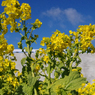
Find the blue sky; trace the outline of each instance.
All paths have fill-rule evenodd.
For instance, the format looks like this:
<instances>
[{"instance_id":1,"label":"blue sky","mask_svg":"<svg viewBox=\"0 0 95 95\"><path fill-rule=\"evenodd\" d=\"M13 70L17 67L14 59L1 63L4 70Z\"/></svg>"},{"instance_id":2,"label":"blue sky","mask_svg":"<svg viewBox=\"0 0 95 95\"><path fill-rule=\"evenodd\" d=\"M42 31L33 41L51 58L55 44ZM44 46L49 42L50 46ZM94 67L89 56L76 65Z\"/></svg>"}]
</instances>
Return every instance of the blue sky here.
<instances>
[{"instance_id":1,"label":"blue sky","mask_svg":"<svg viewBox=\"0 0 95 95\"><path fill-rule=\"evenodd\" d=\"M33 34L38 34L39 36L39 38L37 40L37 44L32 44L33 49L37 49L41 47L46 48L46 47L41 46L40 43L42 39L42 37L50 37L53 33L57 29L63 33L63 32L68 35L69 35L69 30L76 31L79 25L86 25L91 24L89 23L95 24L95 0L90 0L92 1L86 0L17 0L21 3L20 4L24 3L28 3L31 7L32 13L31 11L31 15L32 19L27 20L26 24L27 23L33 23L37 18L42 22L42 26L38 29L33 31ZM17 43L20 41L20 37L21 37L19 33L15 33L15 32L12 33L11 34L9 30L8 32L5 36L6 40L8 40L8 44L13 44L16 50L17 49L18 49ZM0 11L2 12L4 11L4 7L0 6ZM92 42L95 47L95 41L92 41ZM23 43L23 47L25 47L26 46L24 42ZM0 4L2 1L3 0L0 0Z\"/></svg>"}]
</instances>

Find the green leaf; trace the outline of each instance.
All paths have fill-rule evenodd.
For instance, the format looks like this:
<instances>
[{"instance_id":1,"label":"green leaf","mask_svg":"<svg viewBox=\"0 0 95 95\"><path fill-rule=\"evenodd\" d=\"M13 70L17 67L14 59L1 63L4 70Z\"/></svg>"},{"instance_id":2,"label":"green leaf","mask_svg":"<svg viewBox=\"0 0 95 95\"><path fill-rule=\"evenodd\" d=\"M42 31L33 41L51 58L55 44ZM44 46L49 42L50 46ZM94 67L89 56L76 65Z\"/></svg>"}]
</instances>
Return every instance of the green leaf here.
<instances>
[{"instance_id":1,"label":"green leaf","mask_svg":"<svg viewBox=\"0 0 95 95\"><path fill-rule=\"evenodd\" d=\"M30 51L32 51L33 47L30 47Z\"/></svg>"},{"instance_id":2,"label":"green leaf","mask_svg":"<svg viewBox=\"0 0 95 95\"><path fill-rule=\"evenodd\" d=\"M30 74L28 75L27 76L28 82L30 87L35 85L35 84L39 77L32 77L32 75Z\"/></svg>"},{"instance_id":3,"label":"green leaf","mask_svg":"<svg viewBox=\"0 0 95 95\"><path fill-rule=\"evenodd\" d=\"M27 56L26 59L28 62L33 61L30 57Z\"/></svg>"},{"instance_id":4,"label":"green leaf","mask_svg":"<svg viewBox=\"0 0 95 95\"><path fill-rule=\"evenodd\" d=\"M61 84L62 85L64 90L67 90L68 93L73 90L78 90L76 89L80 88L82 83L87 83L86 78L80 77L80 75L78 71L71 71L69 75L70 76L66 76L62 79L57 80L54 84L49 87L54 91L55 90L57 85Z\"/></svg>"},{"instance_id":5,"label":"green leaf","mask_svg":"<svg viewBox=\"0 0 95 95\"><path fill-rule=\"evenodd\" d=\"M39 51L37 49L35 56L36 57L38 58L39 55Z\"/></svg>"},{"instance_id":6,"label":"green leaf","mask_svg":"<svg viewBox=\"0 0 95 95\"><path fill-rule=\"evenodd\" d=\"M0 91L0 95L3 95L3 92L1 88Z\"/></svg>"},{"instance_id":7,"label":"green leaf","mask_svg":"<svg viewBox=\"0 0 95 95\"><path fill-rule=\"evenodd\" d=\"M28 52L29 51L28 47L24 47L25 51Z\"/></svg>"},{"instance_id":8,"label":"green leaf","mask_svg":"<svg viewBox=\"0 0 95 95\"><path fill-rule=\"evenodd\" d=\"M34 42L37 44L37 42L35 40Z\"/></svg>"},{"instance_id":9,"label":"green leaf","mask_svg":"<svg viewBox=\"0 0 95 95\"><path fill-rule=\"evenodd\" d=\"M67 68L63 66L63 67L60 68L64 69L63 73L62 74L62 78L63 78L67 75L68 76L70 72L71 71L67 69L69 68Z\"/></svg>"},{"instance_id":10,"label":"green leaf","mask_svg":"<svg viewBox=\"0 0 95 95\"><path fill-rule=\"evenodd\" d=\"M26 94L31 95L33 95L33 91L35 83L36 83L39 78L40 77L32 77L31 71L27 76L28 84L24 83L22 84L23 88L23 92Z\"/></svg>"},{"instance_id":11,"label":"green leaf","mask_svg":"<svg viewBox=\"0 0 95 95\"><path fill-rule=\"evenodd\" d=\"M54 92L51 92L51 95L58 95ZM63 93L63 95L64 95L64 94Z\"/></svg>"},{"instance_id":12,"label":"green leaf","mask_svg":"<svg viewBox=\"0 0 95 95\"><path fill-rule=\"evenodd\" d=\"M30 87L26 84L24 83L22 84L23 88L23 93L24 91L25 95L32 95L33 93L33 87L34 86Z\"/></svg>"},{"instance_id":13,"label":"green leaf","mask_svg":"<svg viewBox=\"0 0 95 95\"><path fill-rule=\"evenodd\" d=\"M22 66L25 64L26 58L22 58L21 62Z\"/></svg>"},{"instance_id":14,"label":"green leaf","mask_svg":"<svg viewBox=\"0 0 95 95\"><path fill-rule=\"evenodd\" d=\"M62 92L62 95L67 95L66 91L64 89Z\"/></svg>"},{"instance_id":15,"label":"green leaf","mask_svg":"<svg viewBox=\"0 0 95 95\"><path fill-rule=\"evenodd\" d=\"M21 39L21 41L25 39L25 36L22 36Z\"/></svg>"},{"instance_id":16,"label":"green leaf","mask_svg":"<svg viewBox=\"0 0 95 95\"><path fill-rule=\"evenodd\" d=\"M38 29L37 24L33 23L34 24L30 24L33 25L32 28L32 30L35 30L37 27Z\"/></svg>"},{"instance_id":17,"label":"green leaf","mask_svg":"<svg viewBox=\"0 0 95 95\"><path fill-rule=\"evenodd\" d=\"M34 39L33 37L30 41L31 41L32 43L36 41Z\"/></svg>"},{"instance_id":18,"label":"green leaf","mask_svg":"<svg viewBox=\"0 0 95 95\"><path fill-rule=\"evenodd\" d=\"M26 40L26 44L30 44L30 40Z\"/></svg>"}]
</instances>

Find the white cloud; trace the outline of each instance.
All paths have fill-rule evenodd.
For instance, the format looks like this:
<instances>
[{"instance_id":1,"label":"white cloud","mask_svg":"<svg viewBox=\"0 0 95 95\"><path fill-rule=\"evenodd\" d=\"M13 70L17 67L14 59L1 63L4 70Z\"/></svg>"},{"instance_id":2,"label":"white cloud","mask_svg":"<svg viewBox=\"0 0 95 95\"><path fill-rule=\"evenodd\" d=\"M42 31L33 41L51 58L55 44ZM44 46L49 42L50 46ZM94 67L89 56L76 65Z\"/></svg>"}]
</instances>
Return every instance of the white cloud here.
<instances>
[{"instance_id":1,"label":"white cloud","mask_svg":"<svg viewBox=\"0 0 95 95\"><path fill-rule=\"evenodd\" d=\"M67 8L69 9L65 9L64 12L64 13L70 22L74 25L75 25L81 22L84 22L83 17L83 15L82 15L76 11L76 10L72 8Z\"/></svg>"},{"instance_id":2,"label":"white cloud","mask_svg":"<svg viewBox=\"0 0 95 95\"><path fill-rule=\"evenodd\" d=\"M49 16L47 17L52 17L54 20L61 19L60 17L62 16L62 10L59 8L53 8L55 7L51 8L52 9L48 10L47 11L42 13L42 15Z\"/></svg>"},{"instance_id":3,"label":"white cloud","mask_svg":"<svg viewBox=\"0 0 95 95\"><path fill-rule=\"evenodd\" d=\"M63 23L64 22L65 24L65 21L69 21L71 24L75 25L81 23L79 22L84 22L84 18L83 15L76 11L78 10L71 8L70 8L63 10L59 8L50 8L52 9L48 10L47 11L42 13L42 15L47 16L51 18L52 18L57 21L57 20L61 22L59 23Z\"/></svg>"}]
</instances>

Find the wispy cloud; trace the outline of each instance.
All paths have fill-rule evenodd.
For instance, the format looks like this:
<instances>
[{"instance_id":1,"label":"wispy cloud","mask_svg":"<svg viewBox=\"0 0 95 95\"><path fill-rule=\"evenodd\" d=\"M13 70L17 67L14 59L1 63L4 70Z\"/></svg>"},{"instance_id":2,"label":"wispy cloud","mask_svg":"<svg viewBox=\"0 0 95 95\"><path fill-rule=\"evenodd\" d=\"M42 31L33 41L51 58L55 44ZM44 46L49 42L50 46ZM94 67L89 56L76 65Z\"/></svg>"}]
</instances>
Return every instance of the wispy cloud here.
<instances>
[{"instance_id":1,"label":"wispy cloud","mask_svg":"<svg viewBox=\"0 0 95 95\"><path fill-rule=\"evenodd\" d=\"M51 17L55 20L59 20L58 19L60 20L62 15L62 10L59 8L50 8L52 9L48 10L47 11L42 13L42 15L49 16L47 17Z\"/></svg>"},{"instance_id":2,"label":"wispy cloud","mask_svg":"<svg viewBox=\"0 0 95 95\"><path fill-rule=\"evenodd\" d=\"M49 20L48 25L50 28L53 26L53 22L51 21L50 22Z\"/></svg>"},{"instance_id":3,"label":"wispy cloud","mask_svg":"<svg viewBox=\"0 0 95 95\"><path fill-rule=\"evenodd\" d=\"M74 25L75 25L81 22L85 22L84 21L83 15L78 12L76 12L78 11L72 8L67 8L69 9L65 9L64 12L64 13L69 21Z\"/></svg>"},{"instance_id":4,"label":"wispy cloud","mask_svg":"<svg viewBox=\"0 0 95 95\"><path fill-rule=\"evenodd\" d=\"M52 9L48 10L47 11L42 13L43 16L46 16L52 18L52 19L57 21L57 20L61 22L61 23L64 22L64 23L68 21L73 25L74 25L85 22L85 20L84 15L83 15L76 10L77 9L70 8L62 10L63 9L57 8L50 8Z\"/></svg>"}]
</instances>

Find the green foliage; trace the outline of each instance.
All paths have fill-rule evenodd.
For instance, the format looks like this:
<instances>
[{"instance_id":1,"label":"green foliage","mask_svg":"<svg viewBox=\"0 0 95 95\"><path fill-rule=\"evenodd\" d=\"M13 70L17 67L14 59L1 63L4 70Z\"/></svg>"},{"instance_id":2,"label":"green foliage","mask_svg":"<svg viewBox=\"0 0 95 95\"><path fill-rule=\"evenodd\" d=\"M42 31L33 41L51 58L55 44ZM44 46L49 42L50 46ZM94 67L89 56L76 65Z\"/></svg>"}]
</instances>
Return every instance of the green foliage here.
<instances>
[{"instance_id":1,"label":"green foliage","mask_svg":"<svg viewBox=\"0 0 95 95\"><path fill-rule=\"evenodd\" d=\"M26 58L22 58L21 61L22 66L25 64Z\"/></svg>"},{"instance_id":2,"label":"green foliage","mask_svg":"<svg viewBox=\"0 0 95 95\"><path fill-rule=\"evenodd\" d=\"M31 71L27 76L27 85L26 83L22 83L23 88L23 92L26 94L31 95L33 95L33 91L35 86L35 83L38 81L39 77L32 77Z\"/></svg>"},{"instance_id":3,"label":"green foliage","mask_svg":"<svg viewBox=\"0 0 95 95\"><path fill-rule=\"evenodd\" d=\"M61 85L63 91L63 90L66 91L66 93L72 92L70 91L77 90L79 87L81 87L81 85L82 83L87 83L86 78L80 77L80 75L78 71L72 71L72 72L70 72L69 76L65 76L64 78L57 80L55 83L50 86L51 90L53 90L54 92L56 92L56 90L58 90L58 86ZM62 92L63 93L63 92ZM63 94L62 95L63 95Z\"/></svg>"}]
</instances>

